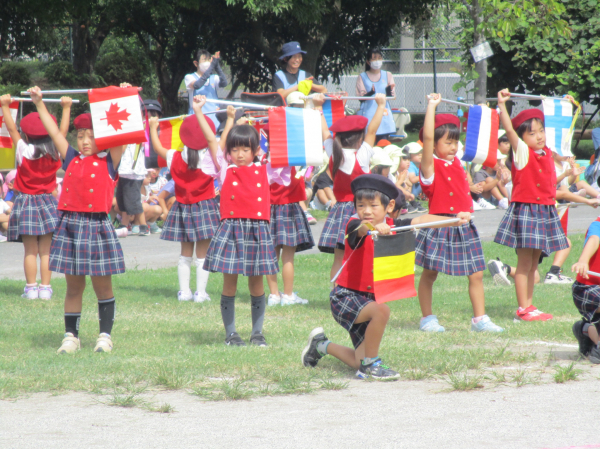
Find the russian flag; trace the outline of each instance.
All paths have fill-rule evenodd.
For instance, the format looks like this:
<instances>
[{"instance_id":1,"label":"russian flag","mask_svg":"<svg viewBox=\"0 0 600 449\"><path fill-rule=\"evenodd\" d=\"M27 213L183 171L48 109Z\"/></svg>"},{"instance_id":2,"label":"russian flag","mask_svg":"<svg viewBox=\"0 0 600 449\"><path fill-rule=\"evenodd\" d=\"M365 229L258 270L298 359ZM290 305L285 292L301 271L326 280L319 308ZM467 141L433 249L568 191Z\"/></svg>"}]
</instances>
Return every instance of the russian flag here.
<instances>
[{"instance_id":1,"label":"russian flag","mask_svg":"<svg viewBox=\"0 0 600 449\"><path fill-rule=\"evenodd\" d=\"M487 167L494 167L497 162L498 138L499 116L497 111L486 106L474 105L469 108L464 155L462 160L466 162L471 162L475 164L481 164Z\"/></svg>"},{"instance_id":2,"label":"russian flag","mask_svg":"<svg viewBox=\"0 0 600 449\"><path fill-rule=\"evenodd\" d=\"M323 158L323 149L321 115L317 110L279 107L269 109L269 150L271 157L271 164L273 168L293 166L317 166L322 164Z\"/></svg>"},{"instance_id":3,"label":"russian flag","mask_svg":"<svg viewBox=\"0 0 600 449\"><path fill-rule=\"evenodd\" d=\"M333 99L325 101L322 107L323 113L328 127L330 127L338 120L345 117L345 113L344 100Z\"/></svg>"}]
</instances>

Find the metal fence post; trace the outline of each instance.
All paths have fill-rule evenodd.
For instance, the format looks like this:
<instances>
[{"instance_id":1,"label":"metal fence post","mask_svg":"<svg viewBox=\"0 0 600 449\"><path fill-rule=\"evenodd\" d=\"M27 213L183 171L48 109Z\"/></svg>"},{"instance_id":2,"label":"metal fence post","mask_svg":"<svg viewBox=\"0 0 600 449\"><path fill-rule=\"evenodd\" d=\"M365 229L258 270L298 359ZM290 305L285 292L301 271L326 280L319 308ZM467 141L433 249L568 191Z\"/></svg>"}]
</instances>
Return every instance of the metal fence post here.
<instances>
[{"instance_id":1,"label":"metal fence post","mask_svg":"<svg viewBox=\"0 0 600 449\"><path fill-rule=\"evenodd\" d=\"M433 75L434 93L438 93L437 82L437 71L436 62L437 64L436 57L436 48L434 48L432 49L433 55Z\"/></svg>"}]
</instances>

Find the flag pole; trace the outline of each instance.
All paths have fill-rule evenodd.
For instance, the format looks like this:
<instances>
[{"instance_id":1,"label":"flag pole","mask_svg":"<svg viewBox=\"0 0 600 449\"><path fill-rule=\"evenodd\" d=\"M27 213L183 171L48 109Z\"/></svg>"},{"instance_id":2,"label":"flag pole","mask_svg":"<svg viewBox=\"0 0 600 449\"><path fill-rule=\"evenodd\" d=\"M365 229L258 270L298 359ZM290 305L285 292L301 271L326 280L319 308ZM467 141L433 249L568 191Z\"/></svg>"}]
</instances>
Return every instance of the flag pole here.
<instances>
[{"instance_id":1,"label":"flag pole","mask_svg":"<svg viewBox=\"0 0 600 449\"><path fill-rule=\"evenodd\" d=\"M187 114L189 115L184 115L168 117L159 119L158 121L161 122L168 121L176 119L184 119L189 116L195 114ZM214 114L218 112L222 112L227 110L222 109L224 110L217 111L203 112L203 115ZM237 107L236 110L242 109L241 107Z\"/></svg>"},{"instance_id":2,"label":"flag pole","mask_svg":"<svg viewBox=\"0 0 600 449\"><path fill-rule=\"evenodd\" d=\"M600 277L600 273L589 271L588 270L586 274L594 276Z\"/></svg>"},{"instance_id":3,"label":"flag pole","mask_svg":"<svg viewBox=\"0 0 600 449\"><path fill-rule=\"evenodd\" d=\"M326 96L325 95L325 100L338 100L336 99L343 100L356 100L365 101L373 100L377 99L373 96L366 97L358 96L344 96L334 95L330 97ZM303 99L313 99L313 94L307 96L306 95L301 98ZM393 97L386 97L385 99L389 101L390 100L394 100L397 98Z\"/></svg>"},{"instance_id":4,"label":"flag pole","mask_svg":"<svg viewBox=\"0 0 600 449\"><path fill-rule=\"evenodd\" d=\"M400 227L391 228L390 231L401 231L418 229L423 228L436 226L446 224L450 224L459 222L462 219L458 218L451 219L433 222L419 224ZM368 235L376 235L380 233L377 231L368 231Z\"/></svg>"},{"instance_id":5,"label":"flag pole","mask_svg":"<svg viewBox=\"0 0 600 449\"><path fill-rule=\"evenodd\" d=\"M578 206L582 205L585 206L594 207L594 206L587 203L573 202L569 202L571 203L563 203L558 205L574 206ZM600 207L600 202L599 205Z\"/></svg>"},{"instance_id":6,"label":"flag pole","mask_svg":"<svg viewBox=\"0 0 600 449\"><path fill-rule=\"evenodd\" d=\"M560 97L550 97L542 95L519 94L514 93L510 93L510 97L521 98L519 99L537 100L552 99L563 100L566 98Z\"/></svg>"},{"instance_id":7,"label":"flag pole","mask_svg":"<svg viewBox=\"0 0 600 449\"><path fill-rule=\"evenodd\" d=\"M44 90L40 91L40 94L45 95L60 95L83 94L87 94L91 89L71 89L69 90L48 90L44 91ZM31 95L31 93L27 91L21 91L21 95ZM138 91L142 91L142 87L137 87Z\"/></svg>"},{"instance_id":8,"label":"flag pole","mask_svg":"<svg viewBox=\"0 0 600 449\"><path fill-rule=\"evenodd\" d=\"M34 101L30 98L13 97L11 98L13 101L24 102L32 102ZM62 101L59 99L53 99L43 98L42 101L48 103L59 103ZM72 103L79 103L79 100L73 98Z\"/></svg>"},{"instance_id":9,"label":"flag pole","mask_svg":"<svg viewBox=\"0 0 600 449\"><path fill-rule=\"evenodd\" d=\"M212 103L230 105L236 106L240 106L248 108L269 109L277 107L278 106L270 106L258 104L240 102L236 101L223 100L215 99L206 99L206 103Z\"/></svg>"}]
</instances>

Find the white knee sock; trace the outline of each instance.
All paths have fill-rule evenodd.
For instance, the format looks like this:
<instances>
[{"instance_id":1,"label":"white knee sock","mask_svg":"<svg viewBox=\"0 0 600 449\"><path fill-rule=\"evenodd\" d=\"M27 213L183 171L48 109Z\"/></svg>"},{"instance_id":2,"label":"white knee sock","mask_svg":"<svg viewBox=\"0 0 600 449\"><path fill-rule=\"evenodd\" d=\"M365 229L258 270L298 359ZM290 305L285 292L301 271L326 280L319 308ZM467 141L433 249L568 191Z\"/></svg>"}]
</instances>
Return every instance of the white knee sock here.
<instances>
[{"instance_id":1,"label":"white knee sock","mask_svg":"<svg viewBox=\"0 0 600 449\"><path fill-rule=\"evenodd\" d=\"M178 274L180 289L180 291L185 292L190 292L190 275L192 259L191 257L180 256L178 264Z\"/></svg>"},{"instance_id":2,"label":"white knee sock","mask_svg":"<svg viewBox=\"0 0 600 449\"><path fill-rule=\"evenodd\" d=\"M203 269L205 259L196 259L195 263L197 270L197 291L202 295L206 295L206 288L209 276L209 272Z\"/></svg>"}]
</instances>

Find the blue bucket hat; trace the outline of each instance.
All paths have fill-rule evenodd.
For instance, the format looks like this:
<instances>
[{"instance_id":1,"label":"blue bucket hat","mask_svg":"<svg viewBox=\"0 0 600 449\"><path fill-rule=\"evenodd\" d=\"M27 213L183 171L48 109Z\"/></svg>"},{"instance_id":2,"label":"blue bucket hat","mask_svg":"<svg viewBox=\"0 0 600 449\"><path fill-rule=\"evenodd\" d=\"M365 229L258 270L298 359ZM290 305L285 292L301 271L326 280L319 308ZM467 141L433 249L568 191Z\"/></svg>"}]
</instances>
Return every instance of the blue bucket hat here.
<instances>
[{"instance_id":1,"label":"blue bucket hat","mask_svg":"<svg viewBox=\"0 0 600 449\"><path fill-rule=\"evenodd\" d=\"M278 58L281 60L285 58L299 53L306 54L306 52L301 49L299 42L293 41L291 42L285 43L282 48L282 56Z\"/></svg>"}]
</instances>

